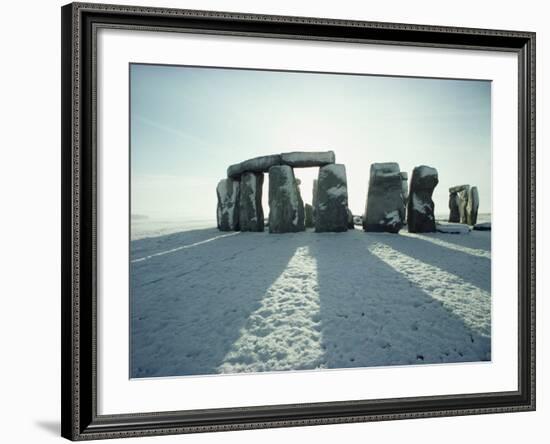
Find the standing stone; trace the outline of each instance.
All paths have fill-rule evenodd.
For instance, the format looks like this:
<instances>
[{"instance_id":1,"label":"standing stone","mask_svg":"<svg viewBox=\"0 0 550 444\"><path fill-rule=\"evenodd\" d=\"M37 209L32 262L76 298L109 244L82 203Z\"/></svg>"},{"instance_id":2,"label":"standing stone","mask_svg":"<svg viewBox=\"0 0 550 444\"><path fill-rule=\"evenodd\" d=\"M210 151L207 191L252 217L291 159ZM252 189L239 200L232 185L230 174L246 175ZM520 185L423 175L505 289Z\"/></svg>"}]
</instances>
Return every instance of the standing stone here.
<instances>
[{"instance_id":1,"label":"standing stone","mask_svg":"<svg viewBox=\"0 0 550 444\"><path fill-rule=\"evenodd\" d=\"M347 206L348 202L346 170L344 164L330 164L320 168L317 185L317 201L315 227L315 232L336 232L347 231L348 223L348 210Z\"/></svg>"},{"instance_id":2,"label":"standing stone","mask_svg":"<svg viewBox=\"0 0 550 444\"><path fill-rule=\"evenodd\" d=\"M307 203L305 205L305 227L308 228L312 228L314 227L313 218L313 206Z\"/></svg>"},{"instance_id":3,"label":"standing stone","mask_svg":"<svg viewBox=\"0 0 550 444\"><path fill-rule=\"evenodd\" d=\"M369 185L365 213L363 217L363 229L366 231L397 233L403 226L405 219L405 209L403 193L403 180L398 163L392 162L387 163L375 163L371 165L370 170Z\"/></svg>"},{"instance_id":4,"label":"standing stone","mask_svg":"<svg viewBox=\"0 0 550 444\"><path fill-rule=\"evenodd\" d=\"M269 233L276 233L297 232L305 230L304 221L304 206L294 174L293 169L289 166L283 164L278 166L272 166L269 170L269 204L270 208L269 217Z\"/></svg>"},{"instance_id":5,"label":"standing stone","mask_svg":"<svg viewBox=\"0 0 550 444\"><path fill-rule=\"evenodd\" d=\"M428 166L419 166L414 168L411 180L407 215L408 231L412 233L436 232L436 227L434 213L434 203L432 199L433 190L438 183L438 174L436 169Z\"/></svg>"},{"instance_id":6,"label":"standing stone","mask_svg":"<svg viewBox=\"0 0 550 444\"><path fill-rule=\"evenodd\" d=\"M239 209L239 223L241 231L245 231L264 232L264 217L262 205L262 190L264 178L264 173L252 173L248 172L241 175Z\"/></svg>"},{"instance_id":7,"label":"standing stone","mask_svg":"<svg viewBox=\"0 0 550 444\"><path fill-rule=\"evenodd\" d=\"M313 210L312 214L313 224L315 224L316 217L317 197L318 183L317 179L313 179L312 199L312 206Z\"/></svg>"},{"instance_id":8,"label":"standing stone","mask_svg":"<svg viewBox=\"0 0 550 444\"><path fill-rule=\"evenodd\" d=\"M466 208L466 219L468 225L474 225L477 223L477 219L479 204L479 196L477 187L474 186L470 188L468 195L468 200Z\"/></svg>"},{"instance_id":9,"label":"standing stone","mask_svg":"<svg viewBox=\"0 0 550 444\"><path fill-rule=\"evenodd\" d=\"M402 191L403 203L405 211L404 213L403 220L404 222L406 219L406 212L408 201L408 173L406 172L400 172L401 177L402 181Z\"/></svg>"},{"instance_id":10,"label":"standing stone","mask_svg":"<svg viewBox=\"0 0 550 444\"><path fill-rule=\"evenodd\" d=\"M460 219L460 223L467 224L467 207L469 194L469 190L470 186L466 185L464 188L459 191L457 195L458 197L458 203Z\"/></svg>"},{"instance_id":11,"label":"standing stone","mask_svg":"<svg viewBox=\"0 0 550 444\"><path fill-rule=\"evenodd\" d=\"M454 223L461 223L461 205L462 207L462 211L465 215L465 204L461 204L462 198L458 194L464 190L469 188L469 185L460 185L449 188L449 208L450 212L449 217L449 222ZM466 197L467 199L467 192Z\"/></svg>"},{"instance_id":12,"label":"standing stone","mask_svg":"<svg viewBox=\"0 0 550 444\"><path fill-rule=\"evenodd\" d=\"M217 226L220 231L239 231L239 207L240 181L229 178L220 180L216 188L218 201L217 208Z\"/></svg>"}]
</instances>

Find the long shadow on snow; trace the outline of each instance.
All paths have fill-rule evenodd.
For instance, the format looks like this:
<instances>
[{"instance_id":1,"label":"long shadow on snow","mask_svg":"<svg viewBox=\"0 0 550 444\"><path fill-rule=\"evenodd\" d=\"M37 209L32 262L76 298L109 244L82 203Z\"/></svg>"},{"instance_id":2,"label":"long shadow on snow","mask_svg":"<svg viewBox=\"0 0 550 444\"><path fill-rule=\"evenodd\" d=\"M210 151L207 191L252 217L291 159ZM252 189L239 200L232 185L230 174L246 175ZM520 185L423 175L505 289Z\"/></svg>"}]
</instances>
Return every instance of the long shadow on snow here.
<instances>
[{"instance_id":1,"label":"long shadow on snow","mask_svg":"<svg viewBox=\"0 0 550 444\"><path fill-rule=\"evenodd\" d=\"M467 253L450 249L416 237L382 234L379 241L404 254L425 263L439 268L459 277L465 281L470 283L488 292L491 292L491 260L487 258L471 255ZM368 236L373 236L373 234L368 234Z\"/></svg>"},{"instance_id":2,"label":"long shadow on snow","mask_svg":"<svg viewBox=\"0 0 550 444\"><path fill-rule=\"evenodd\" d=\"M237 339L250 314L258 308L266 291L285 269L300 240L300 233L293 235L270 235L266 233L242 233L131 265L131 377L146 377L209 374L217 373L217 367Z\"/></svg>"},{"instance_id":3,"label":"long shadow on snow","mask_svg":"<svg viewBox=\"0 0 550 444\"><path fill-rule=\"evenodd\" d=\"M460 318L445 309L442 305L370 252L368 247L379 240L377 236L367 238L361 231L335 234L321 234L309 243L309 252L315 257L317 264L322 344L325 355L325 365L329 368L342 368L431 363L472 362L490 359L490 339L471 331Z\"/></svg>"}]
</instances>

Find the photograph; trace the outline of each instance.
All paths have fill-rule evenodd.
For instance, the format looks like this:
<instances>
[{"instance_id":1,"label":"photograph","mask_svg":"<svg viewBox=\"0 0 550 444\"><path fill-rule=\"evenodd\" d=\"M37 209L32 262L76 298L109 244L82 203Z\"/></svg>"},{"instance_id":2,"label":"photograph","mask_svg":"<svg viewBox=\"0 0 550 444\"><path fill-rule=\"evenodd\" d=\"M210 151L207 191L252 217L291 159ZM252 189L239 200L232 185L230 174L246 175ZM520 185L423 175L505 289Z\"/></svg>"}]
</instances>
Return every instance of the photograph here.
<instances>
[{"instance_id":1,"label":"photograph","mask_svg":"<svg viewBox=\"0 0 550 444\"><path fill-rule=\"evenodd\" d=\"M492 138L492 80L482 79L413 77L343 72L317 72L205 66L129 63L129 147L130 206L129 267L129 378L188 377L267 372L327 371L390 366L484 364L492 362L491 283Z\"/></svg>"}]
</instances>

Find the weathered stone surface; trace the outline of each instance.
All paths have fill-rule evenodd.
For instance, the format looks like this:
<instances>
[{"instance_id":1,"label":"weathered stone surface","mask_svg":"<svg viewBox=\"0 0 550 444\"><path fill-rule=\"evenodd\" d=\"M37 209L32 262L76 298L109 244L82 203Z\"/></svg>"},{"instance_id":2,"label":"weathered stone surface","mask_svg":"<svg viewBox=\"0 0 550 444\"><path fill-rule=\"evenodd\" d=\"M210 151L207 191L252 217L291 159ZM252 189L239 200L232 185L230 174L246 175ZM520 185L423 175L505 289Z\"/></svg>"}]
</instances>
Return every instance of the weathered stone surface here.
<instances>
[{"instance_id":1,"label":"weathered stone surface","mask_svg":"<svg viewBox=\"0 0 550 444\"><path fill-rule=\"evenodd\" d=\"M314 178L313 182L312 197L312 206L313 210L312 214L313 224L315 224L316 214L317 200L318 180Z\"/></svg>"},{"instance_id":2,"label":"weathered stone surface","mask_svg":"<svg viewBox=\"0 0 550 444\"><path fill-rule=\"evenodd\" d=\"M220 231L239 231L239 208L240 182L231 178L221 179L216 188L218 201L217 208L217 226Z\"/></svg>"},{"instance_id":3,"label":"weathered stone surface","mask_svg":"<svg viewBox=\"0 0 550 444\"><path fill-rule=\"evenodd\" d=\"M347 208L348 201L346 172L344 164L330 164L320 168L317 185L317 202L315 224L315 232L336 232L347 231L348 221L348 215Z\"/></svg>"},{"instance_id":4,"label":"weathered stone surface","mask_svg":"<svg viewBox=\"0 0 550 444\"><path fill-rule=\"evenodd\" d=\"M369 185L365 213L363 217L363 229L366 231L387 232L397 233L403 226L405 219L405 208L403 192L403 180L398 163L391 162L389 163L375 163L371 165L370 170Z\"/></svg>"},{"instance_id":5,"label":"weathered stone surface","mask_svg":"<svg viewBox=\"0 0 550 444\"><path fill-rule=\"evenodd\" d=\"M477 219L479 204L479 196L477 187L474 186L470 188L468 195L468 201L466 207L466 220L469 225L474 225L477 223Z\"/></svg>"},{"instance_id":6,"label":"weathered stone surface","mask_svg":"<svg viewBox=\"0 0 550 444\"><path fill-rule=\"evenodd\" d=\"M277 166L272 166L269 170L269 204L270 208L269 217L269 233L280 233L304 231L305 227L304 222L304 206L294 174L293 169L287 165L281 165Z\"/></svg>"},{"instance_id":7,"label":"weathered stone surface","mask_svg":"<svg viewBox=\"0 0 550 444\"><path fill-rule=\"evenodd\" d=\"M305 205L305 227L308 228L312 228L314 227L313 218L313 206L307 203Z\"/></svg>"},{"instance_id":8,"label":"weathered stone surface","mask_svg":"<svg viewBox=\"0 0 550 444\"><path fill-rule=\"evenodd\" d=\"M234 164L228 167L227 174L228 178L239 178L243 173L248 172L253 172L258 173L267 172L269 168L273 166L282 164L281 155L277 154L275 155L261 156L241 162L237 164Z\"/></svg>"},{"instance_id":9,"label":"weathered stone surface","mask_svg":"<svg viewBox=\"0 0 550 444\"><path fill-rule=\"evenodd\" d=\"M406 172L400 172L401 177L402 181L402 194L403 198L404 210L403 221L406 221L406 213L408 201L408 193L409 195L408 186L408 173Z\"/></svg>"},{"instance_id":10,"label":"weathered stone surface","mask_svg":"<svg viewBox=\"0 0 550 444\"><path fill-rule=\"evenodd\" d=\"M436 169L428 166L419 166L414 168L411 180L407 216L408 231L413 233L436 232L436 227L434 213L434 203L432 199L433 190L438 183L438 174Z\"/></svg>"},{"instance_id":11,"label":"weathered stone surface","mask_svg":"<svg viewBox=\"0 0 550 444\"><path fill-rule=\"evenodd\" d=\"M320 167L329 164L334 164L335 160L335 155L333 151L328 151L324 152L293 152L263 156L246 160L236 164L230 165L227 171L227 176L231 178L239 178L244 172L252 172L257 173L268 172L270 167L280 165L288 165L292 167Z\"/></svg>"},{"instance_id":12,"label":"weathered stone surface","mask_svg":"<svg viewBox=\"0 0 550 444\"><path fill-rule=\"evenodd\" d=\"M449 208L450 212L449 217L449 222L453 223L457 223L461 222L461 205L464 213L465 210L465 204L461 204L462 198L459 194L461 192L468 189L470 185L457 185L459 186L449 187ZM467 198L467 192L466 195Z\"/></svg>"},{"instance_id":13,"label":"weathered stone surface","mask_svg":"<svg viewBox=\"0 0 550 444\"><path fill-rule=\"evenodd\" d=\"M354 217L350 209L348 207L347 212L347 217L348 215L347 224L347 228L350 229L354 229L355 227L354 221Z\"/></svg>"},{"instance_id":14,"label":"weathered stone surface","mask_svg":"<svg viewBox=\"0 0 550 444\"><path fill-rule=\"evenodd\" d=\"M241 177L240 188L239 211L239 223L241 231L264 232L264 217L262 205L262 192L264 177L264 173L252 173L246 172Z\"/></svg>"},{"instance_id":15,"label":"weathered stone surface","mask_svg":"<svg viewBox=\"0 0 550 444\"><path fill-rule=\"evenodd\" d=\"M467 222L467 206L469 194L469 190L470 186L468 185L461 190L457 193L460 219L460 223L466 224Z\"/></svg>"},{"instance_id":16,"label":"weathered stone surface","mask_svg":"<svg viewBox=\"0 0 550 444\"><path fill-rule=\"evenodd\" d=\"M294 167L321 167L326 165L335 163L335 155L333 151L327 151L325 152L296 152L282 153L281 156L282 163Z\"/></svg>"}]
</instances>

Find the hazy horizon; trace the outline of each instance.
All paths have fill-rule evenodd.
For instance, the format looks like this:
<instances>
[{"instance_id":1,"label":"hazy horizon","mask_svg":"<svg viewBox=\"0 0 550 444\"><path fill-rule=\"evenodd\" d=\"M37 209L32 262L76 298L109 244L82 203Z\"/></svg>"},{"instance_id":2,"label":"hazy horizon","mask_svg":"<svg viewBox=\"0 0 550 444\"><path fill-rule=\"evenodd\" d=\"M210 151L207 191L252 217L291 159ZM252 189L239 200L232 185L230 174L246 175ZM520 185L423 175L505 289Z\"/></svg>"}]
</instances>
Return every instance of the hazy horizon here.
<instances>
[{"instance_id":1,"label":"hazy horizon","mask_svg":"<svg viewBox=\"0 0 550 444\"><path fill-rule=\"evenodd\" d=\"M159 218L202 220L215 220L216 184L225 177L228 165L254 157L291 151L334 150L337 163L344 163L347 172L349 205L354 214L363 214L367 192L370 166L373 162L398 162L401 170L411 174L414 166L427 165L437 168L440 182L434 191L435 214L448 214L448 187L461 184L477 185L480 197L480 213L491 213L491 86L490 81L436 79L307 73L131 64L131 214ZM304 202L311 202L312 181L317 176L318 168L295 169L296 176L302 180L301 191ZM269 210L267 202L268 178L266 173L264 187L264 211L266 218Z\"/></svg>"}]
</instances>

